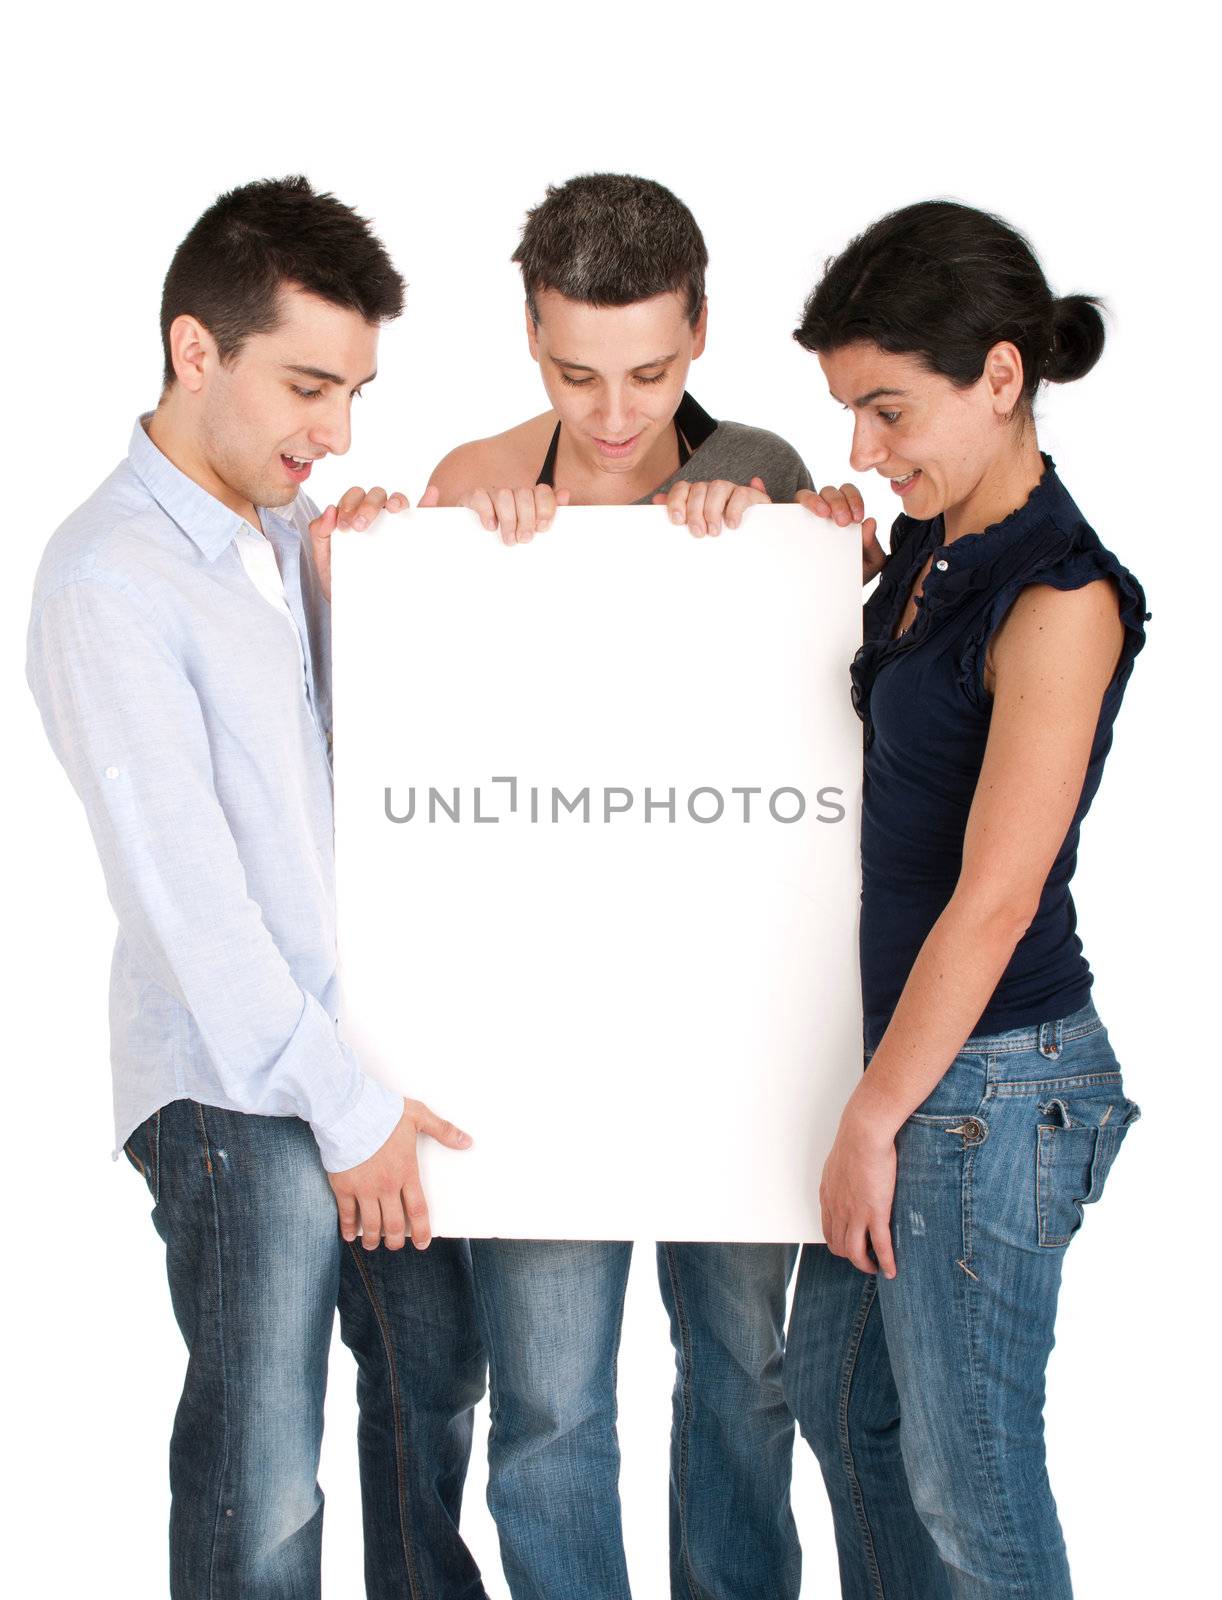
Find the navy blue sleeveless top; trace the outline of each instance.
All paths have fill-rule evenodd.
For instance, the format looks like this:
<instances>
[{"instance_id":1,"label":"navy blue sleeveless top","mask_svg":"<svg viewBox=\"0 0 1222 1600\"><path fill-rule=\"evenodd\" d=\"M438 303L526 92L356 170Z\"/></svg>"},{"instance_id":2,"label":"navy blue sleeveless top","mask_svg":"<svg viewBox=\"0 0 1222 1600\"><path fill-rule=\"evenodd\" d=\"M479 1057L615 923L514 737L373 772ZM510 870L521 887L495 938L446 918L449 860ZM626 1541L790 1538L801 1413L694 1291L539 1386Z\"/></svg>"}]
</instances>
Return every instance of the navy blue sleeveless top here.
<instances>
[{"instance_id":1,"label":"navy blue sleeveless top","mask_svg":"<svg viewBox=\"0 0 1222 1600\"><path fill-rule=\"evenodd\" d=\"M861 963L866 1041L874 1047L882 1036L922 944L952 895L959 875L966 825L984 754L993 706L983 679L987 643L1024 587L1037 583L1070 591L1102 577L1115 581L1125 638L1118 669L1104 697L1079 806L1042 892L1039 909L972 1033L993 1033L1066 1016L1085 1005L1092 979L1078 937L1071 888L1081 823L1097 791L1121 699L1148 620L1142 588L1088 526L1045 455L1045 473L1025 504L997 525L944 546L944 520L919 521L901 514L893 524L891 555L864 610L864 644L852 666L853 700L865 726L862 859ZM912 626L899 640L892 638L919 572L931 552L934 556Z\"/></svg>"}]
</instances>

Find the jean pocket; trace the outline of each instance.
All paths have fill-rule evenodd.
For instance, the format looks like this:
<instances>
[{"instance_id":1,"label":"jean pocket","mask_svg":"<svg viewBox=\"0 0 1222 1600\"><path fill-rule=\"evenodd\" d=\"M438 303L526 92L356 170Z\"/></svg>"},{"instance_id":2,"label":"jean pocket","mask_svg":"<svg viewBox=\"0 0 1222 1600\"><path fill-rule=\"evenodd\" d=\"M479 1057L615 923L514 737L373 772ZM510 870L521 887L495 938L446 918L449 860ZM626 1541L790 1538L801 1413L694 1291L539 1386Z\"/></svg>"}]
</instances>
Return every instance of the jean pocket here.
<instances>
[{"instance_id":1,"label":"jean pocket","mask_svg":"<svg viewBox=\"0 0 1222 1600\"><path fill-rule=\"evenodd\" d=\"M123 1150L129 1161L145 1180L155 1205L159 1204L160 1152L160 1109L135 1129L123 1146Z\"/></svg>"},{"instance_id":2,"label":"jean pocket","mask_svg":"<svg viewBox=\"0 0 1222 1600\"><path fill-rule=\"evenodd\" d=\"M1131 1126L1141 1117L1140 1107L1118 1093L1113 1099L1101 1100L1094 1096L1084 1101L1057 1097L1044 1103L1037 1138L1037 1215L1040 1246L1052 1248L1066 1246L1082 1224L1084 1205L1100 1199L1113 1162Z\"/></svg>"}]
</instances>

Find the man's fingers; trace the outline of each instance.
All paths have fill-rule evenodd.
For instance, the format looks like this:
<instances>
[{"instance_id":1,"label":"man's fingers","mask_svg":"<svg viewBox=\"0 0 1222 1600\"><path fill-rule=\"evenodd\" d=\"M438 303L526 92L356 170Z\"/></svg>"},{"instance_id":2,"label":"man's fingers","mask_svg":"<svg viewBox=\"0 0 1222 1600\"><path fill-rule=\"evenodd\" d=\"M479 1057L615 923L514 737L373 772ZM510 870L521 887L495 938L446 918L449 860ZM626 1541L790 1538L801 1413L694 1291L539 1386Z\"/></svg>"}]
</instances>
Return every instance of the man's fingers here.
<instances>
[{"instance_id":1,"label":"man's fingers","mask_svg":"<svg viewBox=\"0 0 1222 1600\"><path fill-rule=\"evenodd\" d=\"M409 502L406 496L400 492L393 492L388 497L385 504L385 511L392 513L397 513L408 508Z\"/></svg>"},{"instance_id":2,"label":"man's fingers","mask_svg":"<svg viewBox=\"0 0 1222 1600\"><path fill-rule=\"evenodd\" d=\"M440 1117L427 1106L422 1103L418 1103L415 1119L418 1130L427 1134L438 1142L455 1149L464 1149L472 1144L471 1136L447 1120Z\"/></svg>"},{"instance_id":3,"label":"man's fingers","mask_svg":"<svg viewBox=\"0 0 1222 1600\"><path fill-rule=\"evenodd\" d=\"M398 1250L404 1247L408 1232L408 1227L401 1194L384 1195L381 1202L382 1240L389 1250Z\"/></svg>"},{"instance_id":4,"label":"man's fingers","mask_svg":"<svg viewBox=\"0 0 1222 1600\"><path fill-rule=\"evenodd\" d=\"M571 491L564 489L555 490L555 499L557 506L566 506L570 503L571 495ZM655 497L655 502L661 497Z\"/></svg>"},{"instance_id":5,"label":"man's fingers","mask_svg":"<svg viewBox=\"0 0 1222 1600\"><path fill-rule=\"evenodd\" d=\"M329 503L326 508L314 519L309 524L309 531L315 539L328 538L335 528L337 523L337 508Z\"/></svg>"},{"instance_id":6,"label":"man's fingers","mask_svg":"<svg viewBox=\"0 0 1222 1600\"><path fill-rule=\"evenodd\" d=\"M361 1195L358 1200L360 1216L362 1247L368 1251L376 1250L380 1242L382 1229L381 1209L377 1195Z\"/></svg>"},{"instance_id":7,"label":"man's fingers","mask_svg":"<svg viewBox=\"0 0 1222 1600\"><path fill-rule=\"evenodd\" d=\"M340 498L337 504L337 525L344 530L351 527L358 508L365 498L365 492L363 488L355 486L345 492Z\"/></svg>"},{"instance_id":8,"label":"man's fingers","mask_svg":"<svg viewBox=\"0 0 1222 1600\"><path fill-rule=\"evenodd\" d=\"M335 1195L341 1235L346 1242L353 1242L357 1237L359 1217L358 1207L354 1196L345 1193Z\"/></svg>"},{"instance_id":9,"label":"man's fingers","mask_svg":"<svg viewBox=\"0 0 1222 1600\"><path fill-rule=\"evenodd\" d=\"M431 1226L426 1199L417 1174L413 1173L404 1187L402 1193L407 1222L413 1246L421 1250L426 1249L431 1239Z\"/></svg>"},{"instance_id":10,"label":"man's fingers","mask_svg":"<svg viewBox=\"0 0 1222 1600\"><path fill-rule=\"evenodd\" d=\"M896 1275L896 1268L888 1218L879 1216L872 1220L869 1227L869 1234L877 1269L886 1279L893 1279Z\"/></svg>"},{"instance_id":11,"label":"man's fingers","mask_svg":"<svg viewBox=\"0 0 1222 1600\"><path fill-rule=\"evenodd\" d=\"M439 504L441 491L438 485L434 483L430 483L418 502L418 508L433 508Z\"/></svg>"},{"instance_id":12,"label":"man's fingers","mask_svg":"<svg viewBox=\"0 0 1222 1600\"><path fill-rule=\"evenodd\" d=\"M387 500L387 491L378 486L368 490L357 507L352 519L352 527L358 531L363 531L372 523L385 507Z\"/></svg>"}]
</instances>

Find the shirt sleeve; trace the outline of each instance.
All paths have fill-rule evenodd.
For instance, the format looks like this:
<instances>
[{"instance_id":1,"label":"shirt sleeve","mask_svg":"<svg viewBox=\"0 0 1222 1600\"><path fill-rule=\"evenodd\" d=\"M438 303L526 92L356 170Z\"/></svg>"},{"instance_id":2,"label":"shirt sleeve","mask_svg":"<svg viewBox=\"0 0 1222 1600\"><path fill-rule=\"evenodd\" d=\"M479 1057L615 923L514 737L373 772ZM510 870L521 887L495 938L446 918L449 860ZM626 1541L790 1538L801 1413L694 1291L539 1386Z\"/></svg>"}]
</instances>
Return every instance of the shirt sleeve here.
<instances>
[{"instance_id":1,"label":"shirt sleeve","mask_svg":"<svg viewBox=\"0 0 1222 1600\"><path fill-rule=\"evenodd\" d=\"M403 1099L364 1074L319 999L300 988L248 891L243 861L216 789L204 716L189 675L155 622L130 595L105 580L85 577L54 590L31 620L29 677L51 744L84 804L119 925L141 967L189 1012L202 1037L223 1092L232 1106L251 1114L299 1116L310 1123L327 1170L344 1170L368 1158L388 1137L402 1113Z\"/></svg>"}]
</instances>

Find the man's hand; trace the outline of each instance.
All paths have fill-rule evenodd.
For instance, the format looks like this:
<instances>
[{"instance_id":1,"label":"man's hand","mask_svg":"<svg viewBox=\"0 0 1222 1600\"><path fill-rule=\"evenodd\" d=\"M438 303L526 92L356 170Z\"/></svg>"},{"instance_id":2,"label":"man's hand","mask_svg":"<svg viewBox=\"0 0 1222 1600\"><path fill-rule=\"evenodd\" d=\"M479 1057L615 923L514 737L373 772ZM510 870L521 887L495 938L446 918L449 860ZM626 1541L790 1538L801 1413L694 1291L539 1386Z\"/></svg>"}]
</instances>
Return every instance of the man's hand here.
<instances>
[{"instance_id":1,"label":"man's hand","mask_svg":"<svg viewBox=\"0 0 1222 1600\"><path fill-rule=\"evenodd\" d=\"M557 508L569 504L570 491L537 484L526 488L494 488L474 490L460 497L457 503L474 511L487 531L499 531L502 542L507 546L529 543L537 532L545 532L552 524Z\"/></svg>"},{"instance_id":2,"label":"man's hand","mask_svg":"<svg viewBox=\"0 0 1222 1600\"><path fill-rule=\"evenodd\" d=\"M652 497L652 504L667 506L671 522L686 525L694 537L719 536L723 525L734 530L740 526L743 512L751 505L771 503L762 479L755 476L747 486L723 480L704 482L677 481L666 495L657 494Z\"/></svg>"},{"instance_id":3,"label":"man's hand","mask_svg":"<svg viewBox=\"0 0 1222 1600\"><path fill-rule=\"evenodd\" d=\"M399 492L388 494L378 486L367 491L354 486L343 495L337 505L328 505L321 514L309 524L314 562L325 597L329 601L331 597L331 537L336 528L364 530L383 509L393 513L407 509L409 501ZM420 503L427 504L427 498Z\"/></svg>"},{"instance_id":4,"label":"man's hand","mask_svg":"<svg viewBox=\"0 0 1222 1600\"><path fill-rule=\"evenodd\" d=\"M835 1141L825 1164L819 1191L824 1237L833 1254L846 1257L863 1272L871 1274L881 1271L885 1278L895 1278L896 1270L890 1232L890 1221L896 1178L896 1155L894 1134L876 1120L860 1116L851 1101L842 1117Z\"/></svg>"},{"instance_id":5,"label":"man's hand","mask_svg":"<svg viewBox=\"0 0 1222 1600\"><path fill-rule=\"evenodd\" d=\"M852 484L845 484L838 489L833 486L826 486L817 493L809 490L798 491L797 502L815 515L833 520L840 526L847 526L855 522L861 524L862 532L863 585L870 582L881 570L886 560L886 555L878 541L876 519L864 517L864 504L859 490Z\"/></svg>"},{"instance_id":6,"label":"man's hand","mask_svg":"<svg viewBox=\"0 0 1222 1600\"><path fill-rule=\"evenodd\" d=\"M403 1116L386 1142L366 1161L348 1170L327 1175L336 1198L341 1234L346 1242L354 1242L360 1227L364 1249L373 1251L382 1240L390 1250L402 1249L409 1235L415 1248L425 1250L431 1238L428 1208L419 1175L417 1151L418 1134L425 1133L451 1149L467 1149L472 1143L470 1136L444 1120L419 1101L405 1099Z\"/></svg>"}]
</instances>

